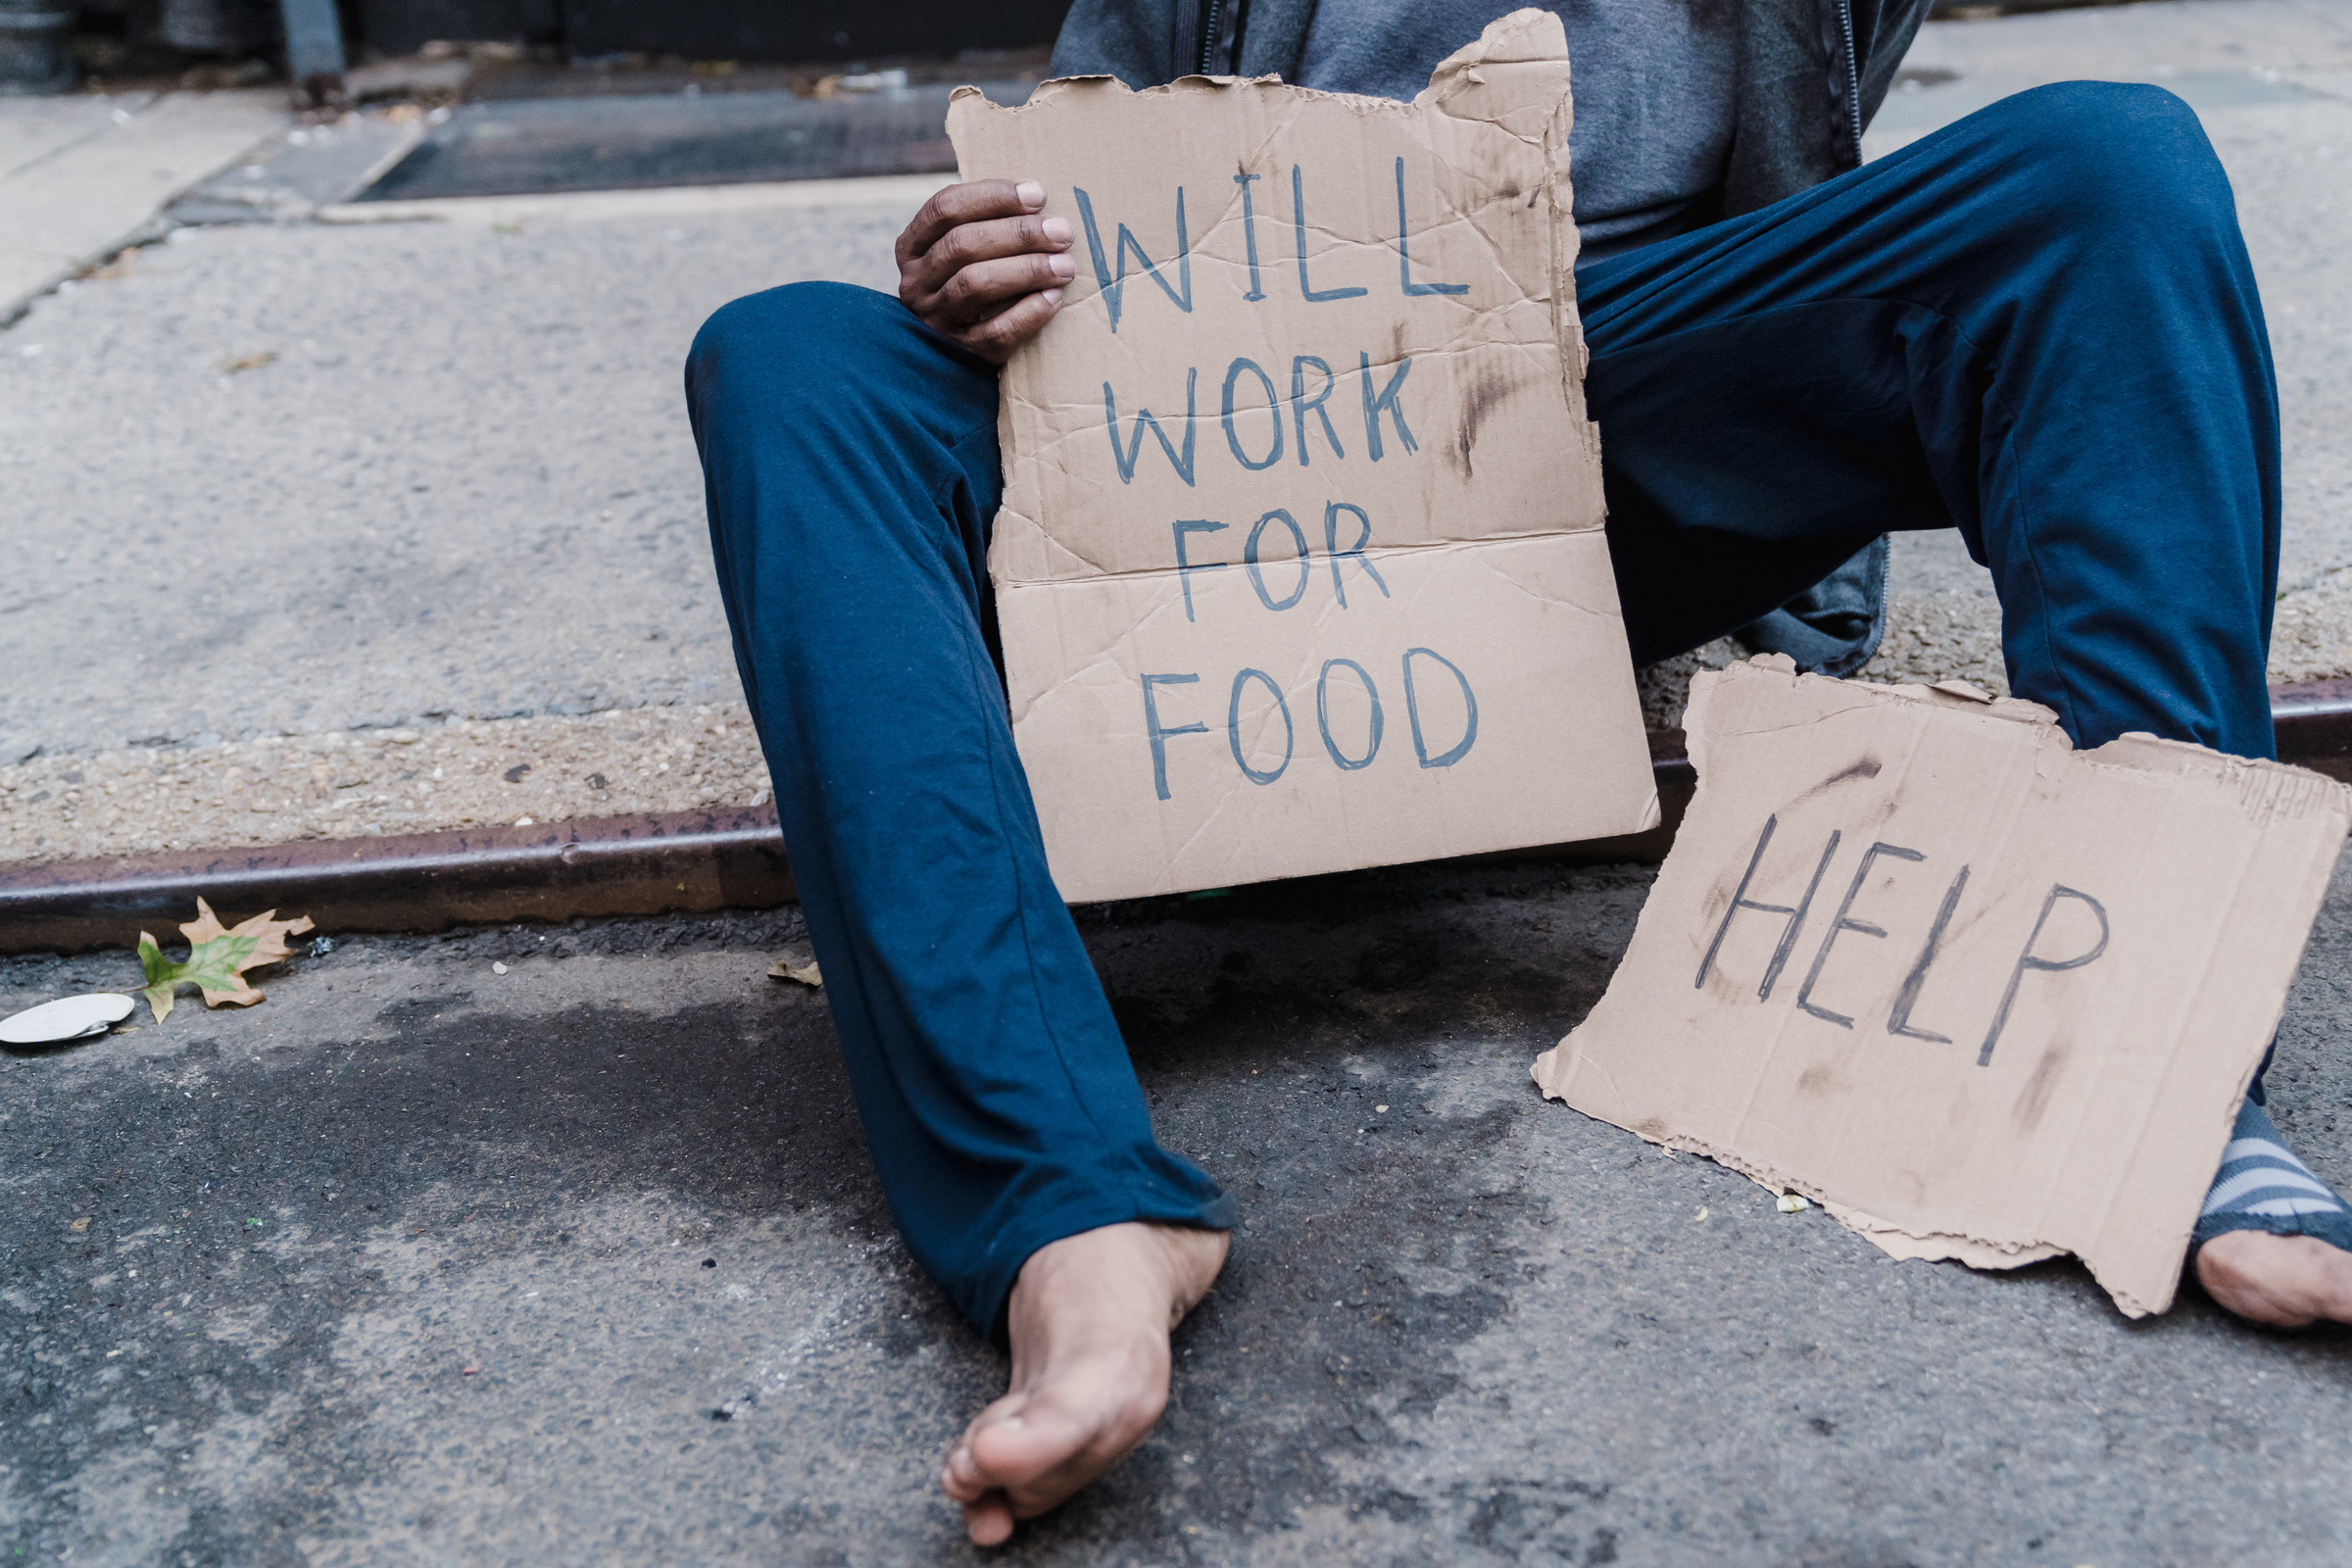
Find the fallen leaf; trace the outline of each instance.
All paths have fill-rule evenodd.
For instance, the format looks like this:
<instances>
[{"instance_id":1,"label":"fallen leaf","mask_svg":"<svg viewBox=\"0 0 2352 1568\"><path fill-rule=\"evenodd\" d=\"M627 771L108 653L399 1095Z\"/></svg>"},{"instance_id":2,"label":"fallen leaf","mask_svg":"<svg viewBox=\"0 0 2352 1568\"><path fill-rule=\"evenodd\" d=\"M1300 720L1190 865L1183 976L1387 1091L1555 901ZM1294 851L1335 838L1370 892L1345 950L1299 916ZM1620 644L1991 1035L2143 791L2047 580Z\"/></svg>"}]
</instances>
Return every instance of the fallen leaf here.
<instances>
[{"instance_id":1,"label":"fallen leaf","mask_svg":"<svg viewBox=\"0 0 2352 1568\"><path fill-rule=\"evenodd\" d=\"M793 981L813 988L822 988L822 979L818 964L812 960L803 965L794 965L790 959L778 959L767 972L769 977Z\"/></svg>"},{"instance_id":2,"label":"fallen leaf","mask_svg":"<svg viewBox=\"0 0 2352 1568\"><path fill-rule=\"evenodd\" d=\"M143 990L158 1024L170 1017L178 985L192 982L200 988L206 1006L248 1005L265 1001L265 994L245 983L244 971L282 960L292 956L284 938L313 930L315 924L309 917L277 922L273 909L226 929L202 898L197 900L199 918L178 928L191 945L189 958L176 964L166 959L152 935L140 931L138 951L148 985Z\"/></svg>"},{"instance_id":3,"label":"fallen leaf","mask_svg":"<svg viewBox=\"0 0 2352 1568\"><path fill-rule=\"evenodd\" d=\"M1781 1213L1797 1213L1808 1209L1811 1205L1808 1200L1801 1196L1792 1193L1784 1195L1776 1200L1776 1206Z\"/></svg>"},{"instance_id":4,"label":"fallen leaf","mask_svg":"<svg viewBox=\"0 0 2352 1568\"><path fill-rule=\"evenodd\" d=\"M69 1229L73 1234L83 1234L88 1231L91 1221L89 1217L80 1217L71 1222Z\"/></svg>"},{"instance_id":5,"label":"fallen leaf","mask_svg":"<svg viewBox=\"0 0 2352 1568\"><path fill-rule=\"evenodd\" d=\"M231 374L262 368L273 363L278 357L274 351L265 351L224 361L221 366L222 372Z\"/></svg>"},{"instance_id":6,"label":"fallen leaf","mask_svg":"<svg viewBox=\"0 0 2352 1568\"><path fill-rule=\"evenodd\" d=\"M1702 1205L1696 1209L1691 1218L1690 1223L1703 1223L1709 1218L1709 1207Z\"/></svg>"}]
</instances>

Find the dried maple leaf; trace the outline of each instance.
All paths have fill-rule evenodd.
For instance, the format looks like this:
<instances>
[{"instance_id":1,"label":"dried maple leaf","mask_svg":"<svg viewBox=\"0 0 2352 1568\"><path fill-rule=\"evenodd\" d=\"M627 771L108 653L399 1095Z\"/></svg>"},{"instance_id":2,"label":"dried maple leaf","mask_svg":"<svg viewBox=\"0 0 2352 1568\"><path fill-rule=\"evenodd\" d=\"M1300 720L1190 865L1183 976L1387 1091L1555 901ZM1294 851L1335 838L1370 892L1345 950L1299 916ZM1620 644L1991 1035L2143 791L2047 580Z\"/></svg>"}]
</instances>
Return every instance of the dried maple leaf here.
<instances>
[{"instance_id":1,"label":"dried maple leaf","mask_svg":"<svg viewBox=\"0 0 2352 1568\"><path fill-rule=\"evenodd\" d=\"M182 983L198 984L207 1007L252 1004L265 1000L265 994L244 982L244 971L292 956L284 938L313 930L309 916L290 921L275 921L273 909L226 928L202 898L197 899L199 918L178 928L192 946L187 960L175 963L166 959L151 934L140 932L138 951L148 985L143 990L158 1024L167 1020L173 1007L176 989Z\"/></svg>"}]
</instances>

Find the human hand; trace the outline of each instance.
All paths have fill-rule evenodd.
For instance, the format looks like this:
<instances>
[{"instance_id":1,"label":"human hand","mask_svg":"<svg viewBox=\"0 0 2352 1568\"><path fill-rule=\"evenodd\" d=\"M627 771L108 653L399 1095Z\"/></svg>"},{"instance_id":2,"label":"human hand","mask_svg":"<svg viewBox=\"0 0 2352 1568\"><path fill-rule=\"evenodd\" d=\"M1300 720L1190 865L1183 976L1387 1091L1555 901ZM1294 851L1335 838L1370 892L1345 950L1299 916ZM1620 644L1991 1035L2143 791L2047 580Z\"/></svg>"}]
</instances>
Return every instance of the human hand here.
<instances>
[{"instance_id":1,"label":"human hand","mask_svg":"<svg viewBox=\"0 0 2352 1568\"><path fill-rule=\"evenodd\" d=\"M986 180L947 186L928 201L899 238L895 250L901 273L900 298L925 324L982 358L1001 366L1052 318L1062 300L1062 286L1074 277L1077 265L1066 253L1074 235L1066 219L1037 217L1045 202L1045 189L1035 181Z\"/></svg>"}]
</instances>

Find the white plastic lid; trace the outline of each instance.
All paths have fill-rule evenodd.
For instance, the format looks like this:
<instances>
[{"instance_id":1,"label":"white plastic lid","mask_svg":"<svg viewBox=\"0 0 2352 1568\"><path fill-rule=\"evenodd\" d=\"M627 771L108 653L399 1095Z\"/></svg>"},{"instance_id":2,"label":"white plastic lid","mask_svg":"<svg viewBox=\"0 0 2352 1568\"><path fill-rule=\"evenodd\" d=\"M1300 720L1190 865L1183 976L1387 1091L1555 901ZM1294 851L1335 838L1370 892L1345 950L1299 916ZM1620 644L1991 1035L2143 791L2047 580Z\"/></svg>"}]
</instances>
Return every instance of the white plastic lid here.
<instances>
[{"instance_id":1,"label":"white plastic lid","mask_svg":"<svg viewBox=\"0 0 2352 1568\"><path fill-rule=\"evenodd\" d=\"M22 1011L0 1022L0 1042L16 1045L54 1044L93 1034L129 1016L135 1005L135 998L122 994L92 994L61 999Z\"/></svg>"}]
</instances>

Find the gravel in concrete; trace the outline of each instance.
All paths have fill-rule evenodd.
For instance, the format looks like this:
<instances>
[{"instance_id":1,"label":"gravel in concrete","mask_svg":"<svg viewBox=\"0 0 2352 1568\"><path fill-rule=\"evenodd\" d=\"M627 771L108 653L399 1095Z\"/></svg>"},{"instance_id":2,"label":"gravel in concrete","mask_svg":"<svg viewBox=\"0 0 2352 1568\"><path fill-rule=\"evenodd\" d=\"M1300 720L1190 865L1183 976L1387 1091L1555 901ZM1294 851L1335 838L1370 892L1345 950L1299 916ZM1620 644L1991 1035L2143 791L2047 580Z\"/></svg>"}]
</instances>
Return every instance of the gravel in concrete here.
<instances>
[{"instance_id":1,"label":"gravel in concrete","mask_svg":"<svg viewBox=\"0 0 2352 1568\"><path fill-rule=\"evenodd\" d=\"M0 769L0 864L421 832L491 825L765 805L769 778L743 704L617 709L579 718L539 717L248 740L206 747L136 749L40 759Z\"/></svg>"},{"instance_id":2,"label":"gravel in concrete","mask_svg":"<svg viewBox=\"0 0 2352 1568\"><path fill-rule=\"evenodd\" d=\"M802 935L782 915L468 932L444 940L354 940L265 982L270 1001L245 1013L199 1008L67 1053L0 1058L0 1178L13 1227L0 1271L0 1541L32 1560L113 1564L896 1563L975 1561L931 1484L937 1455L1004 1371L907 1261L872 1182L819 994L763 977ZM1816 1211L1785 1216L1748 1181L1540 1101L1527 1063L1589 1009L1628 940L1648 877L1629 868L1496 867L1381 873L1090 912L1086 929L1164 1133L1238 1193L1247 1215L1226 1279L1179 1336L1175 1402L1153 1437L1100 1487L1025 1535L1002 1561L1102 1564L1726 1563L1847 1568L2340 1563L2351 1481L2352 1340L2244 1330L2190 1294L2165 1318L2126 1323L2072 1262L1990 1276L1886 1257ZM2272 1082L2278 1118L2324 1177L2351 1183L2352 880L2339 878L2303 965ZM129 957L0 962L0 1007L130 979Z\"/></svg>"}]
</instances>

